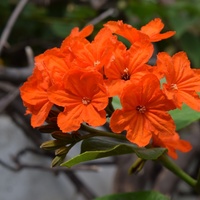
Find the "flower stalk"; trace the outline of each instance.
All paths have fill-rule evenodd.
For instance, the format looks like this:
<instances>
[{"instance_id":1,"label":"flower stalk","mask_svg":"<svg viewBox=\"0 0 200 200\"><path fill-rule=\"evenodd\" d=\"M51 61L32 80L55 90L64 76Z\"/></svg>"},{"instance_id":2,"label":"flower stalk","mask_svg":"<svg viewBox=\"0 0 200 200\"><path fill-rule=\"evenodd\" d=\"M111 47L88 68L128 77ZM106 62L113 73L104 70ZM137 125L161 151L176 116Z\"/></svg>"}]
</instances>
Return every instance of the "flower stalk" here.
<instances>
[{"instance_id":1,"label":"flower stalk","mask_svg":"<svg viewBox=\"0 0 200 200\"><path fill-rule=\"evenodd\" d=\"M164 154L158 159L162 164L162 165L168 169L172 172L177 176L187 183L189 185L194 188L195 188L197 184L197 180L194 179L185 172L177 165L170 159L169 158L166 154Z\"/></svg>"},{"instance_id":2,"label":"flower stalk","mask_svg":"<svg viewBox=\"0 0 200 200\"><path fill-rule=\"evenodd\" d=\"M81 130L89 132L89 134L83 135L80 137L81 140L86 139L91 137L102 136L113 138L118 139L125 141L129 141L126 138L126 136L122 134L117 134L107 131L105 131L93 128L86 125L82 124L81 127L80 131Z\"/></svg>"}]
</instances>

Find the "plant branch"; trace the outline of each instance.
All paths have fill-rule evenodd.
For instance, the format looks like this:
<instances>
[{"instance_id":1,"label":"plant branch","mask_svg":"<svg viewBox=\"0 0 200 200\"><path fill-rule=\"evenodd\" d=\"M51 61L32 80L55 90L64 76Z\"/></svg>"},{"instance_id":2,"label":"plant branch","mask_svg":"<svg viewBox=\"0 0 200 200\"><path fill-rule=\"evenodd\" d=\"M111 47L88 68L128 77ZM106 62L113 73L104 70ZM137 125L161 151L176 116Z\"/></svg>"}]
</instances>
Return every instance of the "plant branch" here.
<instances>
[{"instance_id":1,"label":"plant branch","mask_svg":"<svg viewBox=\"0 0 200 200\"><path fill-rule=\"evenodd\" d=\"M17 160L14 160L15 164L15 166L12 166L8 164L1 160L0 161L0 165L12 171L16 172L20 171L24 169L28 169L39 170L49 171L57 174L61 172L77 171L93 171L97 172L99 168L97 166L93 165L94 166L90 165L91 166L82 165L74 167L73 170L67 168L59 167L54 167L54 168L43 166L44 165L28 164L22 163Z\"/></svg>"},{"instance_id":2,"label":"plant branch","mask_svg":"<svg viewBox=\"0 0 200 200\"><path fill-rule=\"evenodd\" d=\"M194 188L196 187L197 183L197 181L190 176L185 172L177 165L168 158L166 154L162 155L158 160L162 163L162 165L168 169L176 175L183 180L188 184Z\"/></svg>"},{"instance_id":3,"label":"plant branch","mask_svg":"<svg viewBox=\"0 0 200 200\"><path fill-rule=\"evenodd\" d=\"M5 44L6 43L12 29L19 15L22 11L24 7L27 3L30 0L20 0L18 4L11 15L6 25L6 26L3 31L0 39L0 55L1 53L3 48Z\"/></svg>"},{"instance_id":4,"label":"plant branch","mask_svg":"<svg viewBox=\"0 0 200 200\"><path fill-rule=\"evenodd\" d=\"M83 124L81 126L81 130L86 131L90 133L92 134L90 134L84 135L80 137L80 140L86 139L91 137L102 136L109 137L122 140L128 141L125 136L125 135L113 133L114 132L102 131L104 130L95 129L91 127L87 126Z\"/></svg>"}]
</instances>

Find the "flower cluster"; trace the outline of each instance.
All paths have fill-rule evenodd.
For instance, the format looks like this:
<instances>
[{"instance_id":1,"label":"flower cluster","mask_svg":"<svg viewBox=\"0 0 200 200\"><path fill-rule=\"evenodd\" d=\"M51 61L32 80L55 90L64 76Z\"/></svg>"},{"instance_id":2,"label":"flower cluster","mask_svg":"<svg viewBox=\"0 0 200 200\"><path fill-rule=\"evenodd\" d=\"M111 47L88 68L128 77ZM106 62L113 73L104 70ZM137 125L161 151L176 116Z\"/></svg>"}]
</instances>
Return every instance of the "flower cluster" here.
<instances>
[{"instance_id":1,"label":"flower cluster","mask_svg":"<svg viewBox=\"0 0 200 200\"><path fill-rule=\"evenodd\" d=\"M151 66L149 62L154 52L154 48L153 43L173 36L176 32L172 31L161 33L164 26L160 18L156 18L144 26L139 30L121 21L108 21L104 26L96 35L93 41L90 41L86 38L91 35L93 28L91 24L81 30L74 28L68 37L66 37L59 48L51 48L35 58L35 67L33 73L23 85L20 89L22 99L27 110L26 114L31 114L31 126L36 127L43 125L49 114L52 109L56 108L59 112L56 118L57 127L64 133L72 133L78 130L82 123L86 123L90 126L101 126L108 122L113 134L120 133L125 130L127 139L131 142L143 147L149 144L156 147L164 147L168 149L168 153L172 158L177 158L176 149L187 153L191 148L190 144L186 141L180 139L173 120L168 111L178 108L181 109L183 103L200 112L199 97L197 93L200 89L200 79L197 71L193 70L190 65L187 55L183 52L179 52L172 56L164 52L158 53L155 66ZM111 99L116 96L119 97L122 108L115 110L108 115L106 111ZM128 48L124 43L120 41L118 36L125 38L129 44ZM161 80L166 79L165 83L161 85Z\"/></svg>"}]
</instances>

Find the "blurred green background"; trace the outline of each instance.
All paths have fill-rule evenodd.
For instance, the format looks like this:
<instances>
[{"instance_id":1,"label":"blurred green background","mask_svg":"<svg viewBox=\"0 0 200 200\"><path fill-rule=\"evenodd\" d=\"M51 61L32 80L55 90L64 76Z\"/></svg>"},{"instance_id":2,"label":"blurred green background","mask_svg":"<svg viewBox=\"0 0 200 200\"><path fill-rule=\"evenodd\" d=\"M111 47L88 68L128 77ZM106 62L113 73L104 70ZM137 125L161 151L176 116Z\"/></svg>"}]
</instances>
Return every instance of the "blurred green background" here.
<instances>
[{"instance_id":1,"label":"blurred green background","mask_svg":"<svg viewBox=\"0 0 200 200\"><path fill-rule=\"evenodd\" d=\"M171 54L184 50L188 55L193 67L200 68L200 0L115 0L35 0L31 0L24 8L16 22L8 39L8 42L4 48L1 57L1 62L7 66L25 66L26 62L24 59L24 49L28 44L33 50L35 55L43 52L48 48L59 46L62 41L70 32L73 27L77 26L81 28L87 24L93 22L95 23L95 30L93 36L101 28L103 24L109 20L121 20L138 28L147 23L156 17L160 17L165 24L165 30L176 30L176 36L158 43L156 45L158 51L166 51ZM0 34L1 34L6 24L9 17L19 1L15 0L7 0L3 1L0 1Z\"/></svg>"}]
</instances>

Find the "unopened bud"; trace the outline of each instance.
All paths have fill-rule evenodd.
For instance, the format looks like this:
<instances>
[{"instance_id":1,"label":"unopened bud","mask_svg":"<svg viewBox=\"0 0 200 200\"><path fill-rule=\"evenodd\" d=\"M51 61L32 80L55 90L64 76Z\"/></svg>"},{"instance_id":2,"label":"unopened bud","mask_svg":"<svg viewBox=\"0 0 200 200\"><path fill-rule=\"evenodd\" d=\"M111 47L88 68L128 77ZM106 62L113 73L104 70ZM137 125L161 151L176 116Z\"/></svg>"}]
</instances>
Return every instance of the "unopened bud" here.
<instances>
[{"instance_id":1,"label":"unopened bud","mask_svg":"<svg viewBox=\"0 0 200 200\"><path fill-rule=\"evenodd\" d=\"M55 150L61 147L66 145L66 143L62 141L58 140L49 140L51 141L47 141L41 144L40 148L44 149L45 150Z\"/></svg>"}]
</instances>

